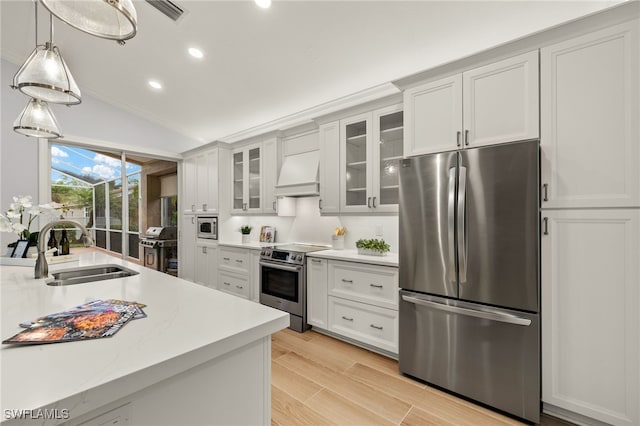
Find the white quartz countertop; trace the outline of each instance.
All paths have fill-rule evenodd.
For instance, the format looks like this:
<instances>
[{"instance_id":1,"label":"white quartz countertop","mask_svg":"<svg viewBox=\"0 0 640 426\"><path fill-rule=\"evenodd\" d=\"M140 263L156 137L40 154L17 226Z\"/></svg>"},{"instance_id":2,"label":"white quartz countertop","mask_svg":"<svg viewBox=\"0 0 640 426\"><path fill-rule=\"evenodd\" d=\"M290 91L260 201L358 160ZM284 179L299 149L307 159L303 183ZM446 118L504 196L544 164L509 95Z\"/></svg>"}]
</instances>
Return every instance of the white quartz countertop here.
<instances>
[{"instance_id":1,"label":"white quartz countertop","mask_svg":"<svg viewBox=\"0 0 640 426\"><path fill-rule=\"evenodd\" d=\"M118 299L143 303L147 318L132 320L111 338L40 345L2 345L0 349L2 410L10 409L67 408L73 417L85 413L278 331L289 326L289 315L281 311L214 290L100 253L84 253L77 262L50 266L50 273L71 267L99 264L120 264L141 273L137 276L66 286L53 287L45 285L45 279L34 280L32 267L0 266L2 340L6 339L23 330L17 324L48 314L59 312L95 299Z\"/></svg>"},{"instance_id":2,"label":"white quartz countertop","mask_svg":"<svg viewBox=\"0 0 640 426\"><path fill-rule=\"evenodd\" d=\"M306 256L310 257L357 262L385 266L398 267L399 263L398 253L389 253L383 256L362 255L358 254L357 250L350 249L346 250L336 250L331 249L327 250L323 250L309 253Z\"/></svg>"}]
</instances>

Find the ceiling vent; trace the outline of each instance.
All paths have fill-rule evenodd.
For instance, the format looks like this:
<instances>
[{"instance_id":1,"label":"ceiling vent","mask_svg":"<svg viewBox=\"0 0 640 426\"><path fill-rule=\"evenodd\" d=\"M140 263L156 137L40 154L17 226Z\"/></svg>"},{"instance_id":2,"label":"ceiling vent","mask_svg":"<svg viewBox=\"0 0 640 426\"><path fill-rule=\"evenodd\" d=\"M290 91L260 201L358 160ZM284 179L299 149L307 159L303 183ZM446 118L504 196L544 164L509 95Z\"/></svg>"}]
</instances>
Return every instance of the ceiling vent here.
<instances>
[{"instance_id":1,"label":"ceiling vent","mask_svg":"<svg viewBox=\"0 0 640 426\"><path fill-rule=\"evenodd\" d=\"M185 10L183 9L173 2L169 0L146 0L149 4L174 21L178 21L183 14Z\"/></svg>"}]
</instances>

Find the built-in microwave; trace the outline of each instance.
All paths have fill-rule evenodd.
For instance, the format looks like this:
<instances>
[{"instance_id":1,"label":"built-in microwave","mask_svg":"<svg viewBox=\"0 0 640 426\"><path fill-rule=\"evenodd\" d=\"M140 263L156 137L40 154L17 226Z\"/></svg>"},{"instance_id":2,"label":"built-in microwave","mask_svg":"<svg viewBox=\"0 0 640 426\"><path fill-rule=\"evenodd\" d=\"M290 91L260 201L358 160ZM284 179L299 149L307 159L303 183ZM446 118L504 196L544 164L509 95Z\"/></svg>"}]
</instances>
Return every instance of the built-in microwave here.
<instances>
[{"instance_id":1,"label":"built-in microwave","mask_svg":"<svg viewBox=\"0 0 640 426\"><path fill-rule=\"evenodd\" d=\"M197 216L197 238L211 239L218 240L218 216Z\"/></svg>"}]
</instances>

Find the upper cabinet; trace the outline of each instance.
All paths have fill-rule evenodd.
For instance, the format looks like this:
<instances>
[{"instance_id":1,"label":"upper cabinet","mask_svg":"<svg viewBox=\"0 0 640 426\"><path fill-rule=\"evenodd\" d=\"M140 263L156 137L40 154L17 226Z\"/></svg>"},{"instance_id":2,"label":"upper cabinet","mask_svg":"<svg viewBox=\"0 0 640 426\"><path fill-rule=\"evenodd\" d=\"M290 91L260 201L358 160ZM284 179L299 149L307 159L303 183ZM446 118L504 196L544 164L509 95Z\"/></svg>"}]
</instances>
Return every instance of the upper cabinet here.
<instances>
[{"instance_id":1,"label":"upper cabinet","mask_svg":"<svg viewBox=\"0 0 640 426\"><path fill-rule=\"evenodd\" d=\"M398 212L398 170L399 162L403 155L403 116L402 104L359 115L340 121L340 212ZM326 206L321 206L324 214Z\"/></svg>"},{"instance_id":2,"label":"upper cabinet","mask_svg":"<svg viewBox=\"0 0 640 426\"><path fill-rule=\"evenodd\" d=\"M253 213L273 214L277 213L277 201L273 191L277 181L278 166L277 155L277 139L273 138L261 142L243 146L233 150L231 154L231 184L231 210L232 214Z\"/></svg>"},{"instance_id":3,"label":"upper cabinet","mask_svg":"<svg viewBox=\"0 0 640 426\"><path fill-rule=\"evenodd\" d=\"M232 198L231 211L235 213L242 212L261 212L263 207L262 198L263 193L262 188L262 143L246 146L232 151Z\"/></svg>"},{"instance_id":4,"label":"upper cabinet","mask_svg":"<svg viewBox=\"0 0 640 426\"><path fill-rule=\"evenodd\" d=\"M337 155L340 151L340 121L335 121L330 123L324 124L319 127L319 148L320 154L319 169L319 178L320 188L319 209L322 214L339 213L340 209L340 166L339 155Z\"/></svg>"},{"instance_id":5,"label":"upper cabinet","mask_svg":"<svg viewBox=\"0 0 640 426\"><path fill-rule=\"evenodd\" d=\"M571 208L594 207L640 207L640 132L639 109L638 22L619 25L546 47L541 50L541 127L542 207L567 207Z\"/></svg>"},{"instance_id":6,"label":"upper cabinet","mask_svg":"<svg viewBox=\"0 0 640 426\"><path fill-rule=\"evenodd\" d=\"M470 147L487 145L520 140L539 138L539 117L538 50L527 53L408 89L404 93L405 122L404 139L404 156L411 156Z\"/></svg>"},{"instance_id":7,"label":"upper cabinet","mask_svg":"<svg viewBox=\"0 0 640 426\"><path fill-rule=\"evenodd\" d=\"M218 148L214 148L206 151L200 152L185 158L183 165L183 210L185 214L206 213L218 213Z\"/></svg>"}]
</instances>

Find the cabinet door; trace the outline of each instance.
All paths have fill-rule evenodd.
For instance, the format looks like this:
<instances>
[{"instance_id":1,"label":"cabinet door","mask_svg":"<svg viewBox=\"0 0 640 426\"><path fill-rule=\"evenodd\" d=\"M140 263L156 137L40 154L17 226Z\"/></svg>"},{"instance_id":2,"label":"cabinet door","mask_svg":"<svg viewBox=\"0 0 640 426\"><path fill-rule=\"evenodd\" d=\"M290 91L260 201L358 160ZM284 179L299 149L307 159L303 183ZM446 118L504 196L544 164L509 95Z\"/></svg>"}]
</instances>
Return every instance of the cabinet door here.
<instances>
[{"instance_id":1,"label":"cabinet door","mask_svg":"<svg viewBox=\"0 0 640 426\"><path fill-rule=\"evenodd\" d=\"M214 149L206 153L206 168L207 172L205 176L203 176L206 186L205 197L203 201L203 211L207 212L216 213L218 212L218 175L219 171L218 164L218 149Z\"/></svg>"},{"instance_id":2,"label":"cabinet door","mask_svg":"<svg viewBox=\"0 0 640 426\"><path fill-rule=\"evenodd\" d=\"M307 323L322 329L328 329L328 309L327 305L328 297L327 291L328 287L328 261L324 259L309 258L307 261Z\"/></svg>"},{"instance_id":3,"label":"cabinet door","mask_svg":"<svg viewBox=\"0 0 640 426\"><path fill-rule=\"evenodd\" d=\"M245 157L248 164L245 170L247 186L247 205L245 211L254 212L261 212L263 203L262 173L263 173L262 153L261 144L247 148L247 153Z\"/></svg>"},{"instance_id":4,"label":"cabinet door","mask_svg":"<svg viewBox=\"0 0 640 426\"><path fill-rule=\"evenodd\" d=\"M373 135L371 148L373 157L372 165L373 185L372 191L373 195L372 204L373 211L388 212L398 212L399 198L399 163L403 155L403 117L402 104L374 112L373 117Z\"/></svg>"},{"instance_id":5,"label":"cabinet door","mask_svg":"<svg viewBox=\"0 0 640 426\"><path fill-rule=\"evenodd\" d=\"M208 246L200 244L196 244L195 249L195 273L194 282L198 284L207 285L209 284L209 279L208 252L207 254Z\"/></svg>"},{"instance_id":6,"label":"cabinet door","mask_svg":"<svg viewBox=\"0 0 640 426\"><path fill-rule=\"evenodd\" d=\"M273 138L263 142L263 163L265 166L262 174L263 178L264 198L263 209L264 213L271 214L277 214L277 200L274 193L277 182L279 169L277 143L277 139Z\"/></svg>"},{"instance_id":7,"label":"cabinet door","mask_svg":"<svg viewBox=\"0 0 640 426\"><path fill-rule=\"evenodd\" d=\"M260 287L260 268L259 264L260 256L260 251L256 250L251 250L251 274L249 282L251 298L252 301L259 303Z\"/></svg>"},{"instance_id":8,"label":"cabinet door","mask_svg":"<svg viewBox=\"0 0 640 426\"><path fill-rule=\"evenodd\" d=\"M635 209L604 210L559 210L543 211L542 238L542 396L543 402L611 424L636 425L640 423L640 378L639 374L640 352L640 292L638 286L640 279L640 250L640 211Z\"/></svg>"},{"instance_id":9,"label":"cabinet door","mask_svg":"<svg viewBox=\"0 0 640 426\"><path fill-rule=\"evenodd\" d=\"M339 121L330 123L319 126L320 164L320 171L319 175L320 185L320 192L319 207L321 214L336 213L340 212L340 158L339 154L340 150L340 125Z\"/></svg>"},{"instance_id":10,"label":"cabinet door","mask_svg":"<svg viewBox=\"0 0 640 426\"><path fill-rule=\"evenodd\" d=\"M365 212L370 211L372 204L371 182L372 178L371 172L372 156L370 147L372 114L367 113L341 121L340 150L341 175L340 186L341 212Z\"/></svg>"},{"instance_id":11,"label":"cabinet door","mask_svg":"<svg viewBox=\"0 0 640 426\"><path fill-rule=\"evenodd\" d=\"M539 101L538 50L494 63L463 73L463 94L464 140L465 146L479 146L530 139L539 138Z\"/></svg>"},{"instance_id":12,"label":"cabinet door","mask_svg":"<svg viewBox=\"0 0 640 426\"><path fill-rule=\"evenodd\" d=\"M236 213L244 211L246 207L245 191L246 181L246 174L245 172L246 168L244 156L245 156L245 151L241 150L237 150L232 153L232 189L231 193L232 195L231 210Z\"/></svg>"},{"instance_id":13,"label":"cabinet door","mask_svg":"<svg viewBox=\"0 0 640 426\"><path fill-rule=\"evenodd\" d=\"M208 191L208 174L207 153L202 153L195 156L196 170L196 179L195 183L196 199L196 210L200 212L204 211L207 203Z\"/></svg>"},{"instance_id":14,"label":"cabinet door","mask_svg":"<svg viewBox=\"0 0 640 426\"><path fill-rule=\"evenodd\" d=\"M195 213L197 209L196 206L197 200L196 190L197 174L196 156L184 158L182 169L183 171L183 188L181 196L183 197L182 204L184 213L189 214Z\"/></svg>"},{"instance_id":15,"label":"cabinet door","mask_svg":"<svg viewBox=\"0 0 640 426\"><path fill-rule=\"evenodd\" d=\"M179 266L179 276L182 278L194 282L195 264L196 224L194 215L184 215L182 219L181 227L179 231Z\"/></svg>"},{"instance_id":16,"label":"cabinet door","mask_svg":"<svg viewBox=\"0 0 640 426\"><path fill-rule=\"evenodd\" d=\"M462 129L462 76L458 74L409 89L404 92L404 156L411 156L457 149L461 145Z\"/></svg>"},{"instance_id":17,"label":"cabinet door","mask_svg":"<svg viewBox=\"0 0 640 426\"><path fill-rule=\"evenodd\" d=\"M543 198L542 207L640 207L640 133L639 108L638 23L622 24L541 49L542 130L541 134Z\"/></svg>"}]
</instances>

